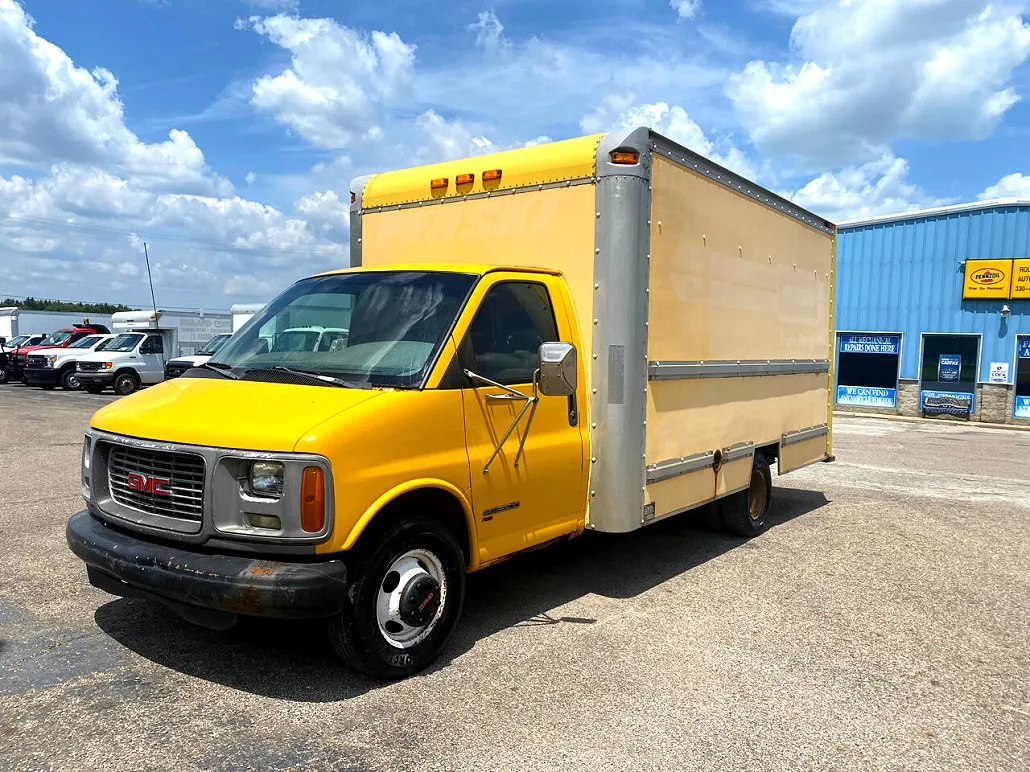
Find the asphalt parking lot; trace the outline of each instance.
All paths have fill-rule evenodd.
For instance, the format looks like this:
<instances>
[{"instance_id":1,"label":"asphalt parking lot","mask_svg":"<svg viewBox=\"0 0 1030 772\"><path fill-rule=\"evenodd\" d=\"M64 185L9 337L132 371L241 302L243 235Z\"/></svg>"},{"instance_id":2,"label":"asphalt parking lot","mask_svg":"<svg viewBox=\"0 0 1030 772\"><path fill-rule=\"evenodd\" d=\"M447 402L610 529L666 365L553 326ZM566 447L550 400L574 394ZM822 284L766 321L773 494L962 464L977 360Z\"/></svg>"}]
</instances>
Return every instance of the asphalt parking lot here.
<instances>
[{"instance_id":1,"label":"asphalt parking lot","mask_svg":"<svg viewBox=\"0 0 1030 772\"><path fill-rule=\"evenodd\" d=\"M752 542L699 530L690 518L664 522L627 536L591 535L472 576L463 623L437 667L409 680L384 685L352 675L337 665L317 626L248 621L223 634L201 630L146 602L113 598L88 586L82 565L64 546L64 521L80 507L78 478L81 436L92 411L113 398L0 386L0 768L16 770L267 769L411 770L434 769L1027 770L1030 755L1030 432L841 417L835 427L836 462L775 479L773 528Z\"/></svg>"}]
</instances>

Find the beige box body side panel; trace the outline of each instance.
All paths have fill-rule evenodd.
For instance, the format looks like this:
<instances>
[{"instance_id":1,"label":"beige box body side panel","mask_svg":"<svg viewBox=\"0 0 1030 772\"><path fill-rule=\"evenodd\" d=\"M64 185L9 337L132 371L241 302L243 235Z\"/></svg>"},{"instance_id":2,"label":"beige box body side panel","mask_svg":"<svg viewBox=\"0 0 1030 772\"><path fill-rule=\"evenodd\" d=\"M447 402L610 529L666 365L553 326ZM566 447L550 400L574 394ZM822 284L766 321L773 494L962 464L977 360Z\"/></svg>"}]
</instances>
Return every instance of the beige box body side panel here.
<instances>
[{"instance_id":1,"label":"beige box body side panel","mask_svg":"<svg viewBox=\"0 0 1030 772\"><path fill-rule=\"evenodd\" d=\"M504 267L538 266L561 271L570 289L581 336L581 355L584 361L590 361L594 271L595 188L592 183L564 188L557 188L418 207L362 214L362 264L367 267L391 264L418 263L436 264L478 262Z\"/></svg>"},{"instance_id":2,"label":"beige box body side panel","mask_svg":"<svg viewBox=\"0 0 1030 772\"><path fill-rule=\"evenodd\" d=\"M653 168L648 331L648 362L700 362L748 360L826 360L828 331L831 327L832 236L657 155ZM645 456L648 465L724 450L739 443L774 444L786 433L826 424L830 377L825 373L655 380L648 383ZM751 461L727 463L717 472L709 467L647 485L647 501L655 505L655 517L683 510L743 487ZM790 445L781 460L780 473L822 458L827 454L827 438Z\"/></svg>"}]
</instances>

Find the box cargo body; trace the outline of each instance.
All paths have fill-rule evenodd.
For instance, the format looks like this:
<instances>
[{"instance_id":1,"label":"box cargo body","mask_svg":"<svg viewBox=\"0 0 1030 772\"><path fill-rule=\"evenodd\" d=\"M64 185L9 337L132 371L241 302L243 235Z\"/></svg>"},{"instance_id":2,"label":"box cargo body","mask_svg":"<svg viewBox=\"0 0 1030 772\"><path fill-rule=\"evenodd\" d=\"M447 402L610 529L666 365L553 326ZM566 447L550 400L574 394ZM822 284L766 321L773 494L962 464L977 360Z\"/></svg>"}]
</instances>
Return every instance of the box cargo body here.
<instances>
[{"instance_id":1,"label":"box cargo body","mask_svg":"<svg viewBox=\"0 0 1030 772\"><path fill-rule=\"evenodd\" d=\"M352 184L351 261L366 267L472 260L503 266L539 266L560 270L572 294L590 397L582 418L589 422L590 464L587 528L620 533L748 488L756 452L777 463L780 474L832 457L831 408L835 229L833 225L655 133L643 128L361 178ZM615 152L637 154L637 163L613 163ZM500 179L484 181L485 170L498 170ZM474 175L472 183L457 184L459 175Z\"/></svg>"}]
</instances>

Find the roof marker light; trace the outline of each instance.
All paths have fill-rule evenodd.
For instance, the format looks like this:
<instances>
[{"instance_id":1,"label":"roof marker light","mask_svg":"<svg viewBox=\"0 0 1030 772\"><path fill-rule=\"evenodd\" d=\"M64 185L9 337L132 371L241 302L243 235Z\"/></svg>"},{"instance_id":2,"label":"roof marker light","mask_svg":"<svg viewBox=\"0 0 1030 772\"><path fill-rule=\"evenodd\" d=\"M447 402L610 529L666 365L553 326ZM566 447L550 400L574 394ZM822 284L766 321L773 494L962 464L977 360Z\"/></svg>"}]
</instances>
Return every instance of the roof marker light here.
<instances>
[{"instance_id":1,"label":"roof marker light","mask_svg":"<svg viewBox=\"0 0 1030 772\"><path fill-rule=\"evenodd\" d=\"M449 181L448 178L435 178L431 180L431 190L447 189Z\"/></svg>"},{"instance_id":2,"label":"roof marker light","mask_svg":"<svg viewBox=\"0 0 1030 772\"><path fill-rule=\"evenodd\" d=\"M493 169L491 170L485 170L483 173L482 178L484 182L497 181L501 180L502 174L502 169Z\"/></svg>"},{"instance_id":3,"label":"roof marker light","mask_svg":"<svg viewBox=\"0 0 1030 772\"><path fill-rule=\"evenodd\" d=\"M475 174L459 174L456 178L456 185L472 184L475 179Z\"/></svg>"},{"instance_id":4,"label":"roof marker light","mask_svg":"<svg viewBox=\"0 0 1030 772\"><path fill-rule=\"evenodd\" d=\"M619 150L615 150L610 153L610 160L612 164L627 165L636 165L639 161L639 152L635 151Z\"/></svg>"}]
</instances>

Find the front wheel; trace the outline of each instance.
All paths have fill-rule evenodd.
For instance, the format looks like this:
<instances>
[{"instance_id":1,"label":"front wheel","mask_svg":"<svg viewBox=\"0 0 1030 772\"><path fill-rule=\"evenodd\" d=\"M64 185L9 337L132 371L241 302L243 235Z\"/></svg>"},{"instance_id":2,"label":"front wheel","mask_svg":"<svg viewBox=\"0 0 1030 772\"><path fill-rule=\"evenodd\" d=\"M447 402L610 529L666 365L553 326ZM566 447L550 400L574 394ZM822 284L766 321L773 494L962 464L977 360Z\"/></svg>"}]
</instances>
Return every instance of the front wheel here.
<instances>
[{"instance_id":1,"label":"front wheel","mask_svg":"<svg viewBox=\"0 0 1030 772\"><path fill-rule=\"evenodd\" d=\"M461 613L465 592L465 561L455 537L437 521L423 517L401 520L387 527L364 552L353 567L355 574L348 591L349 603L343 613L329 622L329 634L334 650L351 668L378 678L395 679L410 675L428 666L439 653L453 632Z\"/></svg>"},{"instance_id":2,"label":"front wheel","mask_svg":"<svg viewBox=\"0 0 1030 772\"><path fill-rule=\"evenodd\" d=\"M122 373L117 376L114 381L113 386L115 393L121 396L125 396L134 393L139 387L139 380L135 374L131 373Z\"/></svg>"},{"instance_id":3,"label":"front wheel","mask_svg":"<svg viewBox=\"0 0 1030 772\"><path fill-rule=\"evenodd\" d=\"M60 377L60 384L62 389L66 391L75 391L81 389L81 383L78 378L74 367L70 367L63 372Z\"/></svg>"},{"instance_id":4,"label":"front wheel","mask_svg":"<svg viewBox=\"0 0 1030 772\"><path fill-rule=\"evenodd\" d=\"M772 484L771 470L768 460L762 456L756 456L754 462L749 486L747 490L739 492L720 500L719 505L723 528L729 533L745 537L758 536L767 526L767 517L771 500Z\"/></svg>"}]
</instances>

